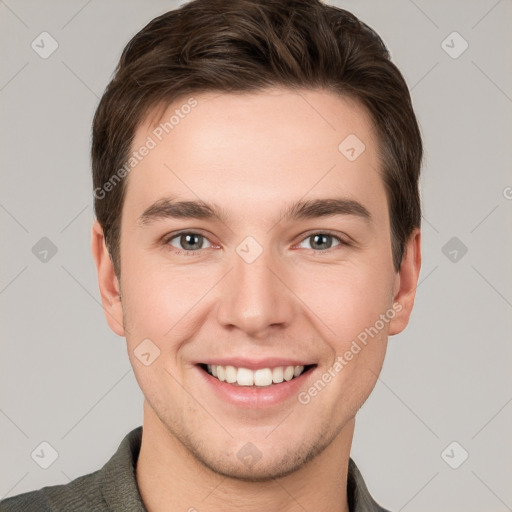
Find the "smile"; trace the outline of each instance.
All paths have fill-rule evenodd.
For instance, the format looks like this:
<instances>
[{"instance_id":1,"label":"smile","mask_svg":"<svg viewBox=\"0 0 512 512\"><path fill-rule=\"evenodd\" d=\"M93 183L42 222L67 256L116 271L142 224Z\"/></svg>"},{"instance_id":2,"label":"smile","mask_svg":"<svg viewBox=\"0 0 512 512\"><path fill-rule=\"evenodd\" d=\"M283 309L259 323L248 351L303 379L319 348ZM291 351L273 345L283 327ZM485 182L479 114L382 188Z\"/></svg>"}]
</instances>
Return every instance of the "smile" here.
<instances>
[{"instance_id":1,"label":"smile","mask_svg":"<svg viewBox=\"0 0 512 512\"><path fill-rule=\"evenodd\" d=\"M201 368L220 381L224 382L237 386L260 387L267 387L272 385L290 381L300 376L315 365L281 366L262 368L252 370L247 368L228 365L200 364Z\"/></svg>"}]
</instances>

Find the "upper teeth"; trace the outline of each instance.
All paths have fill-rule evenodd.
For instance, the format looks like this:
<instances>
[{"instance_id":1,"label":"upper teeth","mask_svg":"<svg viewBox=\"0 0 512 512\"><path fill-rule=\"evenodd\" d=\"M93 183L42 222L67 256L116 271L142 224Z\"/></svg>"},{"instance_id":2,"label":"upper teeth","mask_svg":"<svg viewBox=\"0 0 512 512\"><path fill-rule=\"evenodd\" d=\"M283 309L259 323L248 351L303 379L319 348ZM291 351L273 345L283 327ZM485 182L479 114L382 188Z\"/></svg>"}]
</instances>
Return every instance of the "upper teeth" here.
<instances>
[{"instance_id":1,"label":"upper teeth","mask_svg":"<svg viewBox=\"0 0 512 512\"><path fill-rule=\"evenodd\" d=\"M284 380L289 381L293 378L299 376L304 370L304 366L281 366L273 368L262 368L254 371L243 367L238 368L233 366L212 365L208 364L207 366L209 374L210 373L221 381L225 381L229 383L236 383L241 386L268 386L274 383L280 383Z\"/></svg>"}]
</instances>

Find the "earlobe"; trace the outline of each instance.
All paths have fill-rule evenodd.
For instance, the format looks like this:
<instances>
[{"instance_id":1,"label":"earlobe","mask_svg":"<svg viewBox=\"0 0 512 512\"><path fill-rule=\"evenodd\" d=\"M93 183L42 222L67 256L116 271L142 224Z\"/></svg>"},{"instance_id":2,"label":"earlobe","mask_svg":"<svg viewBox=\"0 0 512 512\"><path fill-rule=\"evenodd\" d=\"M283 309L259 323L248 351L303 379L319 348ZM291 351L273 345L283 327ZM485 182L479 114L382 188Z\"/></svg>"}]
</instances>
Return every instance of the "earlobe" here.
<instances>
[{"instance_id":1,"label":"earlobe","mask_svg":"<svg viewBox=\"0 0 512 512\"><path fill-rule=\"evenodd\" d=\"M125 336L125 331L123 321L123 315L122 304L120 300L120 287L109 252L106 246L102 227L97 220L93 224L92 229L91 248L97 271L98 282L100 291L103 308L106 316L107 323L114 332L120 336Z\"/></svg>"},{"instance_id":2,"label":"earlobe","mask_svg":"<svg viewBox=\"0 0 512 512\"><path fill-rule=\"evenodd\" d=\"M421 265L421 233L419 229L415 229L411 235L406 245L400 269L396 276L395 280L393 302L393 308L396 313L395 317L390 322L388 335L393 335L402 332L408 324L414 303Z\"/></svg>"}]
</instances>

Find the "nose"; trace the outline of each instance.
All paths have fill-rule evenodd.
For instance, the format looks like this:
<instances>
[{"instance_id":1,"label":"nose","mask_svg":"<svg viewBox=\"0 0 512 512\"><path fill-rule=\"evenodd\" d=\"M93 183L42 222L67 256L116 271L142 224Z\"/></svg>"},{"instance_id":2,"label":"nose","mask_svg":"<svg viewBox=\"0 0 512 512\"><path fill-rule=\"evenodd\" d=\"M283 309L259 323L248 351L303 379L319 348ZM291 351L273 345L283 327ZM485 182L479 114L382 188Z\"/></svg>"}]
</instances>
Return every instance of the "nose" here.
<instances>
[{"instance_id":1,"label":"nose","mask_svg":"<svg viewBox=\"0 0 512 512\"><path fill-rule=\"evenodd\" d=\"M219 283L217 317L218 321L223 327L232 329L237 328L253 338L264 338L276 329L283 329L290 326L296 313L297 301L290 287L290 277L283 264L270 250L264 250L253 262L248 262L235 251L232 260L232 269L225 278Z\"/></svg>"}]
</instances>

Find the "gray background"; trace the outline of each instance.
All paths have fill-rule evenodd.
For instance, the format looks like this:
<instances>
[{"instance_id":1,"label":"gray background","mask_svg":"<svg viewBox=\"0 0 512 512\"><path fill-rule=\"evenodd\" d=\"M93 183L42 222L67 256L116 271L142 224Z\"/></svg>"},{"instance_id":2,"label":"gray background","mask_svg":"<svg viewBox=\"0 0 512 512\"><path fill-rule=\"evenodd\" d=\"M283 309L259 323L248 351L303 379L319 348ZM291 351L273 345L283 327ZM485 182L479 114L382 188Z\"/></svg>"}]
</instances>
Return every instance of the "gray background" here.
<instances>
[{"instance_id":1,"label":"gray background","mask_svg":"<svg viewBox=\"0 0 512 512\"><path fill-rule=\"evenodd\" d=\"M512 176L511 172L512 100L512 0L452 1L354 1L329 2L354 12L381 35L410 86L426 149L422 180L423 220L423 263L414 313L406 332L391 338L384 368L373 394L359 413L352 453L377 501L395 511L512 511L512 374L511 369L512 285ZM142 397L129 363L124 340L111 333L103 316L90 246L90 227L93 219L89 153L91 123L94 110L128 39L154 17L179 4L171 1L34 1L0 0L0 55L1 161L0 219L2 231L0 288L1 370L0 421L0 498L71 480L100 468L114 452L125 433L142 423ZM41 58L30 45L42 31L48 31L60 46L48 59ZM46 440L59 454L49 469L42 469L30 456ZM58 252L43 263L31 250L42 237L50 238ZM446 53L461 50L462 40L446 37L456 30L470 47L456 59ZM449 253L457 246L444 246L454 236L460 241L456 260ZM456 469L448 466L460 463L465 449L470 457ZM454 440L461 445L443 452ZM469 250L462 257L461 242Z\"/></svg>"}]
</instances>

